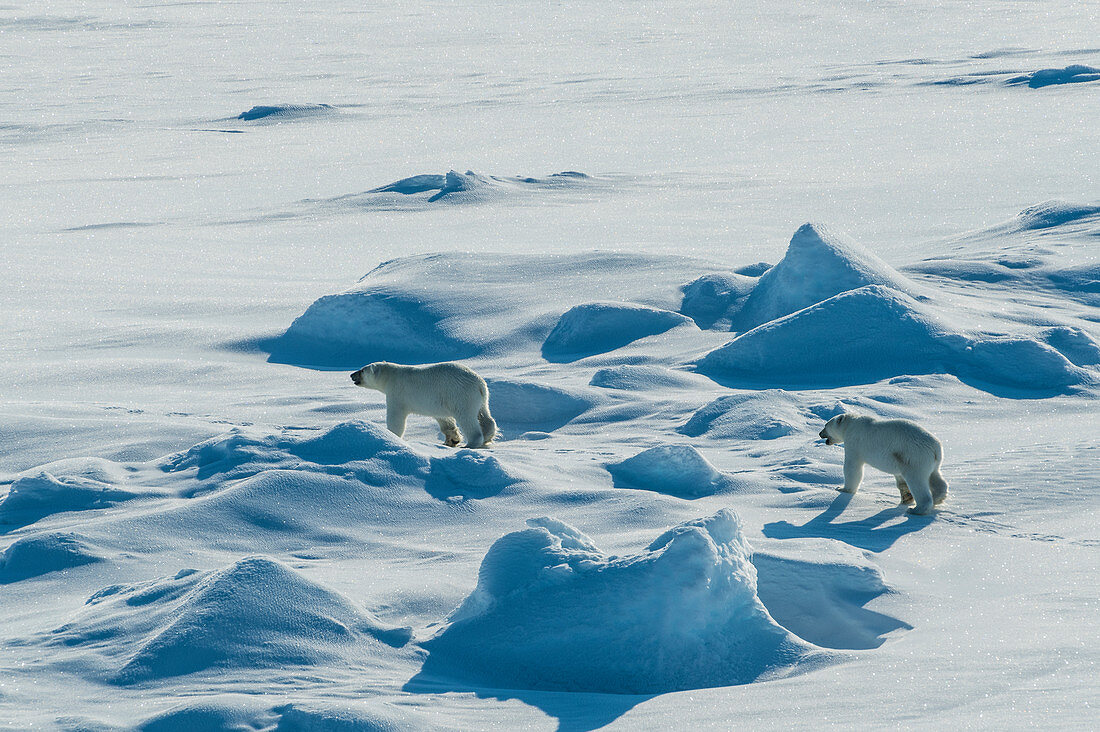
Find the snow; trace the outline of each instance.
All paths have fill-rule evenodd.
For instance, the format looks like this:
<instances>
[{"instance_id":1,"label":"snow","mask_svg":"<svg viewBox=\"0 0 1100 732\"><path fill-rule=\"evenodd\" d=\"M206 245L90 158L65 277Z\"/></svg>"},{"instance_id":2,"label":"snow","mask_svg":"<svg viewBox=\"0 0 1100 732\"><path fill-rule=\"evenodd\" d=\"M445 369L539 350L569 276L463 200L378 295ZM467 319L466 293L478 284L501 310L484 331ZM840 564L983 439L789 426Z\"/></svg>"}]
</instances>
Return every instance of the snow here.
<instances>
[{"instance_id":1,"label":"snow","mask_svg":"<svg viewBox=\"0 0 1100 732\"><path fill-rule=\"evenodd\" d=\"M430 652L422 670L409 684L426 684L448 678L460 684L495 688L576 691L638 695L746 683L799 666L821 666L829 658L776 624L756 596L756 573L736 515L724 509L713 516L688 522L664 532L639 554L610 558L579 530L552 518L528 519L529 528L505 535L491 545L479 570L477 586L434 636L421 644Z\"/></svg>"},{"instance_id":2,"label":"snow","mask_svg":"<svg viewBox=\"0 0 1100 732\"><path fill-rule=\"evenodd\" d=\"M45 8L2 6L0 352L0 728L85 730L736 729L1095 727L1100 423L1100 202L1095 185L1100 139L1095 12L1083 3L646 2L528 3L98 3L57 0ZM404 439L386 431L384 395L354 388L347 373L375 360L466 363L486 378L501 436L488 451L446 448L433 418L411 416ZM843 410L916 421L941 439L950 498L929 517L907 515L892 478L869 469L858 495L841 494L843 450L816 437L823 423Z\"/></svg>"}]
</instances>

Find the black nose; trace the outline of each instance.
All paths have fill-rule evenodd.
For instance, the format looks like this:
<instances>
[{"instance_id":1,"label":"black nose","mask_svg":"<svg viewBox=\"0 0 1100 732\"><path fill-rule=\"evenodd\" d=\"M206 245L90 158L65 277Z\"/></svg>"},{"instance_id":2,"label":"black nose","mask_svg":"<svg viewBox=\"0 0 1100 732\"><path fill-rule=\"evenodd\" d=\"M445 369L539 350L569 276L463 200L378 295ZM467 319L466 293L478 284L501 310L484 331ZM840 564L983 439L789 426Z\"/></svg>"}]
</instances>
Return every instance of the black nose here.
<instances>
[{"instance_id":1,"label":"black nose","mask_svg":"<svg viewBox=\"0 0 1100 732\"><path fill-rule=\"evenodd\" d=\"M827 438L827 436L824 429L819 433L819 437L823 438Z\"/></svg>"},{"instance_id":2,"label":"black nose","mask_svg":"<svg viewBox=\"0 0 1100 732\"><path fill-rule=\"evenodd\" d=\"M353 372L350 376L351 379L354 383L359 384L360 382L360 373L358 372Z\"/></svg>"}]
</instances>

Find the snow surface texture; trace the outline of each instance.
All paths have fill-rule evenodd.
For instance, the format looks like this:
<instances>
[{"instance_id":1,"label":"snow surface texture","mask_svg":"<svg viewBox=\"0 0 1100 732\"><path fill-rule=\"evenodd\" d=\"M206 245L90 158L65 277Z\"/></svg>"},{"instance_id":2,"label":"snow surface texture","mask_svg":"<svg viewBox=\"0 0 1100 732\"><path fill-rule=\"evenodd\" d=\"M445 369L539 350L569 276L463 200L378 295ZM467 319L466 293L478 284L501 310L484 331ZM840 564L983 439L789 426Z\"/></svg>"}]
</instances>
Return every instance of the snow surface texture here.
<instances>
[{"instance_id":1,"label":"snow surface texture","mask_svg":"<svg viewBox=\"0 0 1100 732\"><path fill-rule=\"evenodd\" d=\"M1097 633L1100 305L1099 94L1095 6L1082 2L862 3L828 1L585 3L388 2L51 3L0 6L3 255L0 268L0 728L18 730L465 730L987 728L1092 729L1099 704ZM486 377L503 437L487 452L445 448L433 419L412 417L403 441L386 432L384 399L351 385L347 373L376 358L423 363L460 358ZM845 410L917 421L942 440L951 496L931 517L908 516L891 477L868 471L858 496L841 495L843 450L816 438L826 419Z\"/></svg>"}]
</instances>

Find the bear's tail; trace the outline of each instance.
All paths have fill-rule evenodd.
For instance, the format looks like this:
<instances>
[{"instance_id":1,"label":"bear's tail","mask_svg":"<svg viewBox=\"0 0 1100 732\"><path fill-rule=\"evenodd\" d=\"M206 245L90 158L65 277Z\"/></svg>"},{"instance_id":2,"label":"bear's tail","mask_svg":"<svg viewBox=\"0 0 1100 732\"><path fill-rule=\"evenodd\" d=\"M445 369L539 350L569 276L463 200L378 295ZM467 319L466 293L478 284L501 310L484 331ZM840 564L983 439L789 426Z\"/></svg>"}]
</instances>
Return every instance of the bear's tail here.
<instances>
[{"instance_id":1,"label":"bear's tail","mask_svg":"<svg viewBox=\"0 0 1100 732\"><path fill-rule=\"evenodd\" d=\"M489 412L487 406L482 406L479 411L477 417L483 436L484 444L487 445L493 441L495 437L499 436L496 423Z\"/></svg>"},{"instance_id":2,"label":"bear's tail","mask_svg":"<svg viewBox=\"0 0 1100 732\"><path fill-rule=\"evenodd\" d=\"M933 471L929 477L929 485L932 493L934 505L937 505L943 502L946 498L948 491L948 484L937 469Z\"/></svg>"}]
</instances>

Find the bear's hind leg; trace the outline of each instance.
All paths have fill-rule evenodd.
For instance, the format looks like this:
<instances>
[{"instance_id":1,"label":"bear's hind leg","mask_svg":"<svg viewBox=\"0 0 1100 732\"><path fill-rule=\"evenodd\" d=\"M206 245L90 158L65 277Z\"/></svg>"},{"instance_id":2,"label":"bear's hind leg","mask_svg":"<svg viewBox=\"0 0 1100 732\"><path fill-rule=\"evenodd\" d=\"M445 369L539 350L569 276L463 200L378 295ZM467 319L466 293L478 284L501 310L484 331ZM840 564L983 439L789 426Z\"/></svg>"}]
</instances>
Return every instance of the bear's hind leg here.
<instances>
[{"instance_id":1,"label":"bear's hind leg","mask_svg":"<svg viewBox=\"0 0 1100 732\"><path fill-rule=\"evenodd\" d=\"M899 490L901 503L906 504L912 503L914 501L913 496L904 478L899 475L895 475L896 483L898 490Z\"/></svg>"},{"instance_id":2,"label":"bear's hind leg","mask_svg":"<svg viewBox=\"0 0 1100 732\"><path fill-rule=\"evenodd\" d=\"M918 475L910 473L904 476L906 482L915 501L915 506L909 509L910 513L921 515L926 515L931 513L933 509L933 497L929 483L928 476Z\"/></svg>"},{"instance_id":3,"label":"bear's hind leg","mask_svg":"<svg viewBox=\"0 0 1100 732\"><path fill-rule=\"evenodd\" d=\"M485 446L485 440L478 421L476 412L472 419L464 417L459 422L459 427L462 433L466 438L466 448L481 448Z\"/></svg>"},{"instance_id":4,"label":"bear's hind leg","mask_svg":"<svg viewBox=\"0 0 1100 732\"><path fill-rule=\"evenodd\" d=\"M436 419L440 429L444 437L444 444L449 447L455 447L461 443L462 437L454 419L450 417Z\"/></svg>"},{"instance_id":5,"label":"bear's hind leg","mask_svg":"<svg viewBox=\"0 0 1100 732\"><path fill-rule=\"evenodd\" d=\"M929 480L931 490L934 504L939 505L946 499L948 491L948 483L944 480L937 467L931 474Z\"/></svg>"}]
</instances>

